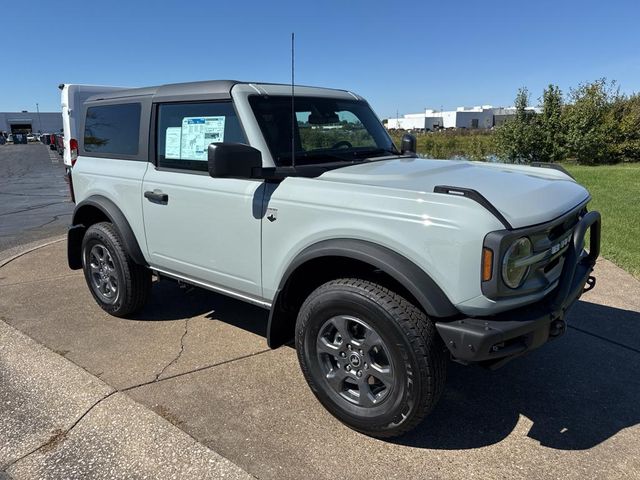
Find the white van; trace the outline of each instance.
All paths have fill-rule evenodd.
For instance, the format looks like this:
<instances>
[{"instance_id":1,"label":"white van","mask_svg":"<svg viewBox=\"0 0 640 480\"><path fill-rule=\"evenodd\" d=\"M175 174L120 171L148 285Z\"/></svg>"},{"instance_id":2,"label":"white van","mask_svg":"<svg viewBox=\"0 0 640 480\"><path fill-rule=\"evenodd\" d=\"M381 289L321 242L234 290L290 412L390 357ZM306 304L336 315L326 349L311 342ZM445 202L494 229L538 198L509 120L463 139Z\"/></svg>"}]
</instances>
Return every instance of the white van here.
<instances>
[{"instance_id":1,"label":"white van","mask_svg":"<svg viewBox=\"0 0 640 480\"><path fill-rule=\"evenodd\" d=\"M121 87L69 84L60 84L63 127L64 137L64 148L63 157L64 163L67 168L71 168L77 159L78 147L78 138L80 138L80 133L76 130L80 127L79 118L81 111L81 107L85 100L91 96L105 92L110 92L126 88Z\"/></svg>"}]
</instances>

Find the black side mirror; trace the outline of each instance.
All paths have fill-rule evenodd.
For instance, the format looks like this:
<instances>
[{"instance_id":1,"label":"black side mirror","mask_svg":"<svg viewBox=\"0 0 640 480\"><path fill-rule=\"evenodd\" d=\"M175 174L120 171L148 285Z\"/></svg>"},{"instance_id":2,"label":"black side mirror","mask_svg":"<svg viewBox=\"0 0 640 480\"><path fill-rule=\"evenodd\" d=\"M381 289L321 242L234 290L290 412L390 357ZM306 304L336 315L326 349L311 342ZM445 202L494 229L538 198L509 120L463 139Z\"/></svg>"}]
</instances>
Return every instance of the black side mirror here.
<instances>
[{"instance_id":1,"label":"black side mirror","mask_svg":"<svg viewBox=\"0 0 640 480\"><path fill-rule=\"evenodd\" d=\"M401 154L407 154L416 153L417 147L416 148L417 141L415 136L411 134L403 134L401 141Z\"/></svg>"},{"instance_id":2,"label":"black side mirror","mask_svg":"<svg viewBox=\"0 0 640 480\"><path fill-rule=\"evenodd\" d=\"M260 151L248 145L239 143L213 143L208 146L208 170L211 177L222 178L256 178L262 166L262 160Z\"/></svg>"}]
</instances>

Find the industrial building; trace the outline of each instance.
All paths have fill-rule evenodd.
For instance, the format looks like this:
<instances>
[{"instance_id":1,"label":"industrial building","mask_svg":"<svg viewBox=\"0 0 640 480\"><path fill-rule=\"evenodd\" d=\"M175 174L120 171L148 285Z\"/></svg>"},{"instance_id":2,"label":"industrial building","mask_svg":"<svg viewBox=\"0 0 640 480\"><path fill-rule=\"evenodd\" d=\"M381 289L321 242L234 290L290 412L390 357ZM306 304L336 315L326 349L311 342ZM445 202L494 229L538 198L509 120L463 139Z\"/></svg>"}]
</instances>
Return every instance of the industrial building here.
<instances>
[{"instance_id":1,"label":"industrial building","mask_svg":"<svg viewBox=\"0 0 640 480\"><path fill-rule=\"evenodd\" d=\"M405 114L401 117L387 119L387 129L418 130L437 130L443 128L488 129L501 124L515 116L516 111L515 107L494 107L489 105L469 107L460 107L452 111L438 111L431 109L425 109L424 113ZM537 114L542 110L538 107L530 107L527 109Z\"/></svg>"},{"instance_id":2,"label":"industrial building","mask_svg":"<svg viewBox=\"0 0 640 480\"><path fill-rule=\"evenodd\" d=\"M62 116L60 112L31 112L23 111L21 112L0 112L0 133L4 132L8 134L19 133L54 133L59 132L63 129L62 120Z\"/></svg>"},{"instance_id":3,"label":"industrial building","mask_svg":"<svg viewBox=\"0 0 640 480\"><path fill-rule=\"evenodd\" d=\"M502 124L511 118L515 117L516 113L516 107L499 107L493 109L494 117L494 126L498 126ZM543 112L541 107L527 107L525 110L538 114Z\"/></svg>"}]
</instances>

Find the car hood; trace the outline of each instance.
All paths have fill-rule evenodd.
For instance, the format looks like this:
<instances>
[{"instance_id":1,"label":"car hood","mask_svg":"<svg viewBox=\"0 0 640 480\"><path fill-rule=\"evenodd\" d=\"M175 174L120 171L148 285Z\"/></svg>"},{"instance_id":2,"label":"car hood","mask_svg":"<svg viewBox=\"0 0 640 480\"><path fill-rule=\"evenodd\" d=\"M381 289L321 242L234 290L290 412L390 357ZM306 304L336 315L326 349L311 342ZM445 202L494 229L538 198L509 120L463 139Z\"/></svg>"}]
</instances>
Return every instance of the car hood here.
<instances>
[{"instance_id":1,"label":"car hood","mask_svg":"<svg viewBox=\"0 0 640 480\"><path fill-rule=\"evenodd\" d=\"M395 158L352 165L326 172L317 179L328 181L376 186L426 193L432 193L437 185L474 189L487 199L505 218L515 229L546 222L563 214L589 199L589 193L569 176L555 169L517 165L449 160L437 160L418 158Z\"/></svg>"}]
</instances>

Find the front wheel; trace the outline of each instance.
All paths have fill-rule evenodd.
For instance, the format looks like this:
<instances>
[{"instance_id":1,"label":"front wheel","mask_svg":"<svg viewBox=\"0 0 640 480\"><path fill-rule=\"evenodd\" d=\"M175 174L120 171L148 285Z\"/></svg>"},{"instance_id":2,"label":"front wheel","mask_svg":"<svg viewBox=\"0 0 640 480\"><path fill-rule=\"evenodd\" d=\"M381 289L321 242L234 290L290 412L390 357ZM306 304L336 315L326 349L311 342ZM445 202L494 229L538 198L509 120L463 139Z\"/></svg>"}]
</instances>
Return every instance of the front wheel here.
<instances>
[{"instance_id":1,"label":"front wheel","mask_svg":"<svg viewBox=\"0 0 640 480\"><path fill-rule=\"evenodd\" d=\"M338 279L320 286L305 301L298 315L296 326L296 349L303 373L312 391L329 412L353 429L374 437L390 437L400 435L414 428L435 406L443 389L446 375L446 358L445 351L432 323L422 311L401 296L375 283L358 279Z\"/></svg>"}]
</instances>

